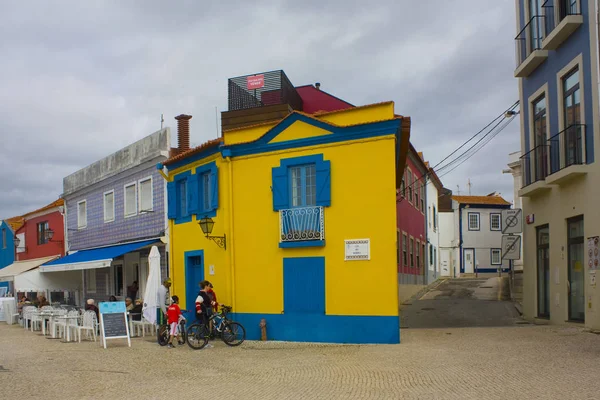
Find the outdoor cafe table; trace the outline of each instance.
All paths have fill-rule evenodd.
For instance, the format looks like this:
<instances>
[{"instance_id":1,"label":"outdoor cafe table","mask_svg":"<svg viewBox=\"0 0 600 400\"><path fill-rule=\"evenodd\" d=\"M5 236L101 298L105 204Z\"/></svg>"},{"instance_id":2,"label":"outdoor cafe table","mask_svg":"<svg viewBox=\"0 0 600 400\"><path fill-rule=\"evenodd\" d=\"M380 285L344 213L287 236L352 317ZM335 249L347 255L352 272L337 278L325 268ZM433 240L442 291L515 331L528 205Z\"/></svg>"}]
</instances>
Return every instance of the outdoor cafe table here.
<instances>
[{"instance_id":1,"label":"outdoor cafe table","mask_svg":"<svg viewBox=\"0 0 600 400\"><path fill-rule=\"evenodd\" d=\"M42 335L46 336L46 323L45 325L46 318L49 322L49 325L52 325L54 317L61 315L63 315L59 312L55 311L43 311L38 314L41 317L42 321ZM53 330L52 333L52 338L56 338L55 334L55 330Z\"/></svg>"}]
</instances>

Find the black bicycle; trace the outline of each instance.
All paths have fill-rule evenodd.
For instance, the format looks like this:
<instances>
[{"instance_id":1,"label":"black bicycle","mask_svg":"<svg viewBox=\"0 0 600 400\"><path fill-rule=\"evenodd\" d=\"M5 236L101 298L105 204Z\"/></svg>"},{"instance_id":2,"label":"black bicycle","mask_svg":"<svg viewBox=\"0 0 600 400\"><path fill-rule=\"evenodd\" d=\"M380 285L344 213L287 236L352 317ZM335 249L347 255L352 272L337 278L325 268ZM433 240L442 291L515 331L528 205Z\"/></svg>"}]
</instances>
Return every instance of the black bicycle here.
<instances>
[{"instance_id":1,"label":"black bicycle","mask_svg":"<svg viewBox=\"0 0 600 400\"><path fill-rule=\"evenodd\" d=\"M170 333L170 328L169 324L163 324L158 327L157 336L159 345L164 346L168 344ZM186 322L185 318L180 318L177 328L177 342L180 346L187 342L187 332L185 328Z\"/></svg>"},{"instance_id":2,"label":"black bicycle","mask_svg":"<svg viewBox=\"0 0 600 400\"><path fill-rule=\"evenodd\" d=\"M198 350L203 348L207 345L209 340L218 337L226 344L233 347L241 345L245 340L246 335L245 328L239 323L231 320L226 316L231 312L232 307L223 305L220 312L213 314L209 319L209 327L212 320L213 331L202 322L198 320L190 325L187 330L187 343L193 349Z\"/></svg>"}]
</instances>

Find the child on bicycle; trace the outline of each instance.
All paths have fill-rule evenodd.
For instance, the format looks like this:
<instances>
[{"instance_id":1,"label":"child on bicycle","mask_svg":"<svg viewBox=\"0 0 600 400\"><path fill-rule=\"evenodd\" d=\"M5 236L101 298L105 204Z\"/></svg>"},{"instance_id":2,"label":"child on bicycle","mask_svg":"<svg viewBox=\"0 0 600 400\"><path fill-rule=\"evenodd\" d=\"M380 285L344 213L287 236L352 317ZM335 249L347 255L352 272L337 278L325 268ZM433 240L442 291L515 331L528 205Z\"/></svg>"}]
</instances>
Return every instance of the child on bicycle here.
<instances>
[{"instance_id":1,"label":"child on bicycle","mask_svg":"<svg viewBox=\"0 0 600 400\"><path fill-rule=\"evenodd\" d=\"M173 303L168 307L167 312L168 323L170 328L169 330L170 336L169 334L168 347L170 348L174 348L172 342L175 336L177 336L177 331L180 318L183 318L181 310L179 306L179 300L178 296L174 295L171 299Z\"/></svg>"}]
</instances>

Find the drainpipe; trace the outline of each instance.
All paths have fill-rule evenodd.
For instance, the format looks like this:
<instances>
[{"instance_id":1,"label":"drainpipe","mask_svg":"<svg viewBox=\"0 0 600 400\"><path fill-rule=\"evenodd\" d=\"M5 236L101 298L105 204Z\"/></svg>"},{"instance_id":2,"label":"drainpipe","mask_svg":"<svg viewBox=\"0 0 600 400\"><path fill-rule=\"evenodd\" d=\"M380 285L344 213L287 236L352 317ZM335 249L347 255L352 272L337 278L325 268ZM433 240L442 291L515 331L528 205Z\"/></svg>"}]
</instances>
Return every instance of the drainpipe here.
<instances>
[{"instance_id":1,"label":"drainpipe","mask_svg":"<svg viewBox=\"0 0 600 400\"><path fill-rule=\"evenodd\" d=\"M234 224L233 201L233 172L231 156L231 151L225 148L222 152L222 156L228 165L228 172L229 210L229 237L228 235L230 258L230 286L233 311L236 312L235 287L235 256L233 242L234 244Z\"/></svg>"}]
</instances>

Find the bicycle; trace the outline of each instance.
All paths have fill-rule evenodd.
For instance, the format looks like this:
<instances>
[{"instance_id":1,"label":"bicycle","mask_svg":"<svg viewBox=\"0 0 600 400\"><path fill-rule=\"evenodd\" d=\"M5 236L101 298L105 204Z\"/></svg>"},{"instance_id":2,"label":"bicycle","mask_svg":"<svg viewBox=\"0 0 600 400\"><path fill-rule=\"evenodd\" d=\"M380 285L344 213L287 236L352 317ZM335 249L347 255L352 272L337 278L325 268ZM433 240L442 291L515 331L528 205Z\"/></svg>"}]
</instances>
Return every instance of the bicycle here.
<instances>
[{"instance_id":1,"label":"bicycle","mask_svg":"<svg viewBox=\"0 0 600 400\"><path fill-rule=\"evenodd\" d=\"M170 328L169 324L163 324L159 326L157 333L158 340L159 346L167 346L170 334ZM185 328L186 320L184 317L181 317L178 323L177 328L177 342L180 346L187 342L187 332ZM182 312L186 312L183 309Z\"/></svg>"},{"instance_id":2,"label":"bicycle","mask_svg":"<svg viewBox=\"0 0 600 400\"><path fill-rule=\"evenodd\" d=\"M226 344L233 347L241 345L245 340L246 334L245 329L240 323L230 320L226 315L231 312L232 307L223 305L220 312L214 313L209 319L209 327L212 320L214 328L209 333L209 328L202 321L197 321L188 326L187 333L187 342L190 347L196 350L202 349L207 345L209 340L218 337Z\"/></svg>"}]
</instances>

